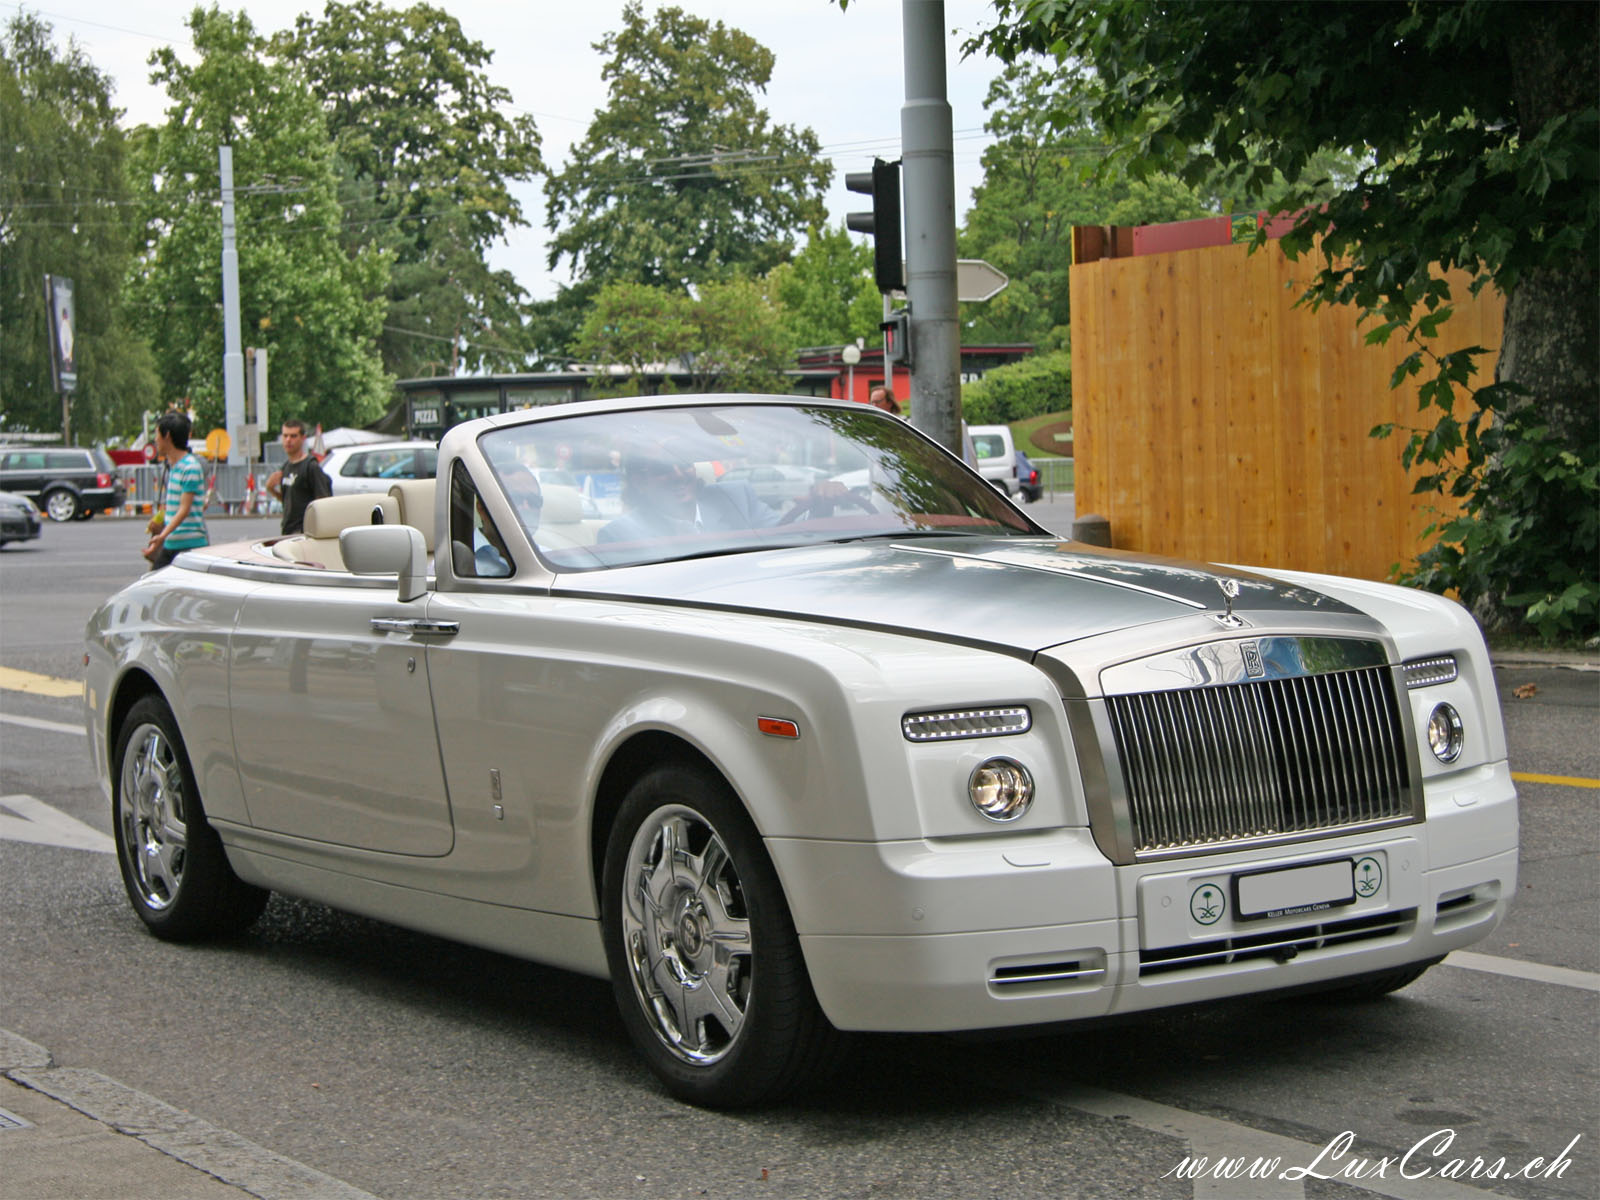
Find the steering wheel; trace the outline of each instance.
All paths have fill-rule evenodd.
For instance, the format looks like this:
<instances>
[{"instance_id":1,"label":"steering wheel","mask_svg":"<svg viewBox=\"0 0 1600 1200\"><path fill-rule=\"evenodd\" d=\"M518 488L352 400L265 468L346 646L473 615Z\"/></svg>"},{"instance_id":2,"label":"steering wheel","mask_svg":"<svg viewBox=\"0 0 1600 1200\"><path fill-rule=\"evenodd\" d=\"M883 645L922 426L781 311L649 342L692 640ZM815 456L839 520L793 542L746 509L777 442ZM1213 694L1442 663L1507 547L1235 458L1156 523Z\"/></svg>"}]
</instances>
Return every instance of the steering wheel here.
<instances>
[{"instance_id":1,"label":"steering wheel","mask_svg":"<svg viewBox=\"0 0 1600 1200\"><path fill-rule=\"evenodd\" d=\"M784 525L795 522L805 515L820 519L832 516L837 505L849 505L870 513L874 511L870 490L863 488L843 490L830 495L813 492L799 499L790 510L781 516L777 524Z\"/></svg>"}]
</instances>

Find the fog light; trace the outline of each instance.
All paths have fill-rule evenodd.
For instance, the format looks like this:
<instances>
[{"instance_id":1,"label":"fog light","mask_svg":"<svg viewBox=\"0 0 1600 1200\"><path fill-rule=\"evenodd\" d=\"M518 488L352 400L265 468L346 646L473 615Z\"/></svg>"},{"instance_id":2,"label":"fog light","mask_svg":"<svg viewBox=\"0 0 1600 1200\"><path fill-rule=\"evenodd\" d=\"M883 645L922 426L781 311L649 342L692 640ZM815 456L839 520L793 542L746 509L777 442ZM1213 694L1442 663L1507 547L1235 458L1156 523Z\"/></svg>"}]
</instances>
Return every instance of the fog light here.
<instances>
[{"instance_id":1,"label":"fog light","mask_svg":"<svg viewBox=\"0 0 1600 1200\"><path fill-rule=\"evenodd\" d=\"M1433 710L1427 725L1427 738L1430 749L1437 759L1444 763L1453 762L1460 756L1463 743L1463 725L1457 709L1447 703L1439 703Z\"/></svg>"},{"instance_id":2,"label":"fog light","mask_svg":"<svg viewBox=\"0 0 1600 1200\"><path fill-rule=\"evenodd\" d=\"M999 822L1008 822L1020 817L1029 809L1035 788L1029 772L1017 761L1007 758L993 758L982 763L973 771L969 779L969 796L975 808L986 818Z\"/></svg>"}]
</instances>

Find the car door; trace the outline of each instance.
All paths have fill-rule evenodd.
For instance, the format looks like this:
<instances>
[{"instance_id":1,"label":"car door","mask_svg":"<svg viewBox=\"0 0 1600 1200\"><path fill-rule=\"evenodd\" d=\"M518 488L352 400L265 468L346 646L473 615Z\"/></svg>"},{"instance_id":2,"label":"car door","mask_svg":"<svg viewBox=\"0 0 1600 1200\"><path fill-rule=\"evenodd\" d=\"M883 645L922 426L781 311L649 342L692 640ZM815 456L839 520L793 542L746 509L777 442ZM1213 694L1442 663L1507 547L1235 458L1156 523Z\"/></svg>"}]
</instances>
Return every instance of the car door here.
<instances>
[{"instance_id":1,"label":"car door","mask_svg":"<svg viewBox=\"0 0 1600 1200\"><path fill-rule=\"evenodd\" d=\"M0 463L6 489L26 495L37 503L45 483L44 452L36 450L15 450L6 453Z\"/></svg>"},{"instance_id":2,"label":"car door","mask_svg":"<svg viewBox=\"0 0 1600 1200\"><path fill-rule=\"evenodd\" d=\"M403 855L434 856L449 854L455 838L429 696L425 644L432 636L419 624L426 600L399 602L389 581L380 586L330 586L326 575L304 581L268 585L247 597L231 645L230 695L236 755L251 823L259 828L326 843Z\"/></svg>"}]
</instances>

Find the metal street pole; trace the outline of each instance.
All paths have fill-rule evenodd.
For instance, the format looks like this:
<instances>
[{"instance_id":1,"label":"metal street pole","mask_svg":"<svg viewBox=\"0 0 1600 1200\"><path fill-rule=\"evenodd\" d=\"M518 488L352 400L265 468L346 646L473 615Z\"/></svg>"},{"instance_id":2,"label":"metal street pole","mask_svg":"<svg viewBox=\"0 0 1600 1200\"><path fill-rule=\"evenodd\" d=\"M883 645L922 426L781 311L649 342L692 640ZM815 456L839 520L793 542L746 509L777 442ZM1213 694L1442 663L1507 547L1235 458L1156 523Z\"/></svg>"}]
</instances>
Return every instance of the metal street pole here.
<instances>
[{"instance_id":1,"label":"metal street pole","mask_svg":"<svg viewBox=\"0 0 1600 1200\"><path fill-rule=\"evenodd\" d=\"M234 208L234 191L231 146L221 145L219 149L222 207L222 257L224 328L224 368L225 427L229 440L228 462L233 465L242 462L240 427L245 423L244 376L239 298L238 262Z\"/></svg>"},{"instance_id":2,"label":"metal street pole","mask_svg":"<svg viewBox=\"0 0 1600 1200\"><path fill-rule=\"evenodd\" d=\"M960 454L959 315L957 302L952 115L947 99L944 48L945 22L943 0L902 0L905 103L902 109L902 162L911 358L911 418L914 425L956 453Z\"/></svg>"}]
</instances>

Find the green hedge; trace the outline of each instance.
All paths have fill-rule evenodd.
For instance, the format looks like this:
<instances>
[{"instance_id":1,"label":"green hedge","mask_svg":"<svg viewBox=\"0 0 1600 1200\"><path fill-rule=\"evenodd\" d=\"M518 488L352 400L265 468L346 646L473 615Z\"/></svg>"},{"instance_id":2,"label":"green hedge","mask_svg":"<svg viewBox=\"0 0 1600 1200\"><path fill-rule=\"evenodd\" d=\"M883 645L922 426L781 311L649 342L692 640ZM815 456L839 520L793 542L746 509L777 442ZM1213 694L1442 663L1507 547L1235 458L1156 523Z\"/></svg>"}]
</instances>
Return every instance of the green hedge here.
<instances>
[{"instance_id":1,"label":"green hedge","mask_svg":"<svg viewBox=\"0 0 1600 1200\"><path fill-rule=\"evenodd\" d=\"M981 380L965 385L962 390L963 415L968 424L1004 424L1042 414L1067 411L1071 406L1071 359L1068 351L1059 351L1048 354L1035 355L987 372Z\"/></svg>"}]
</instances>

